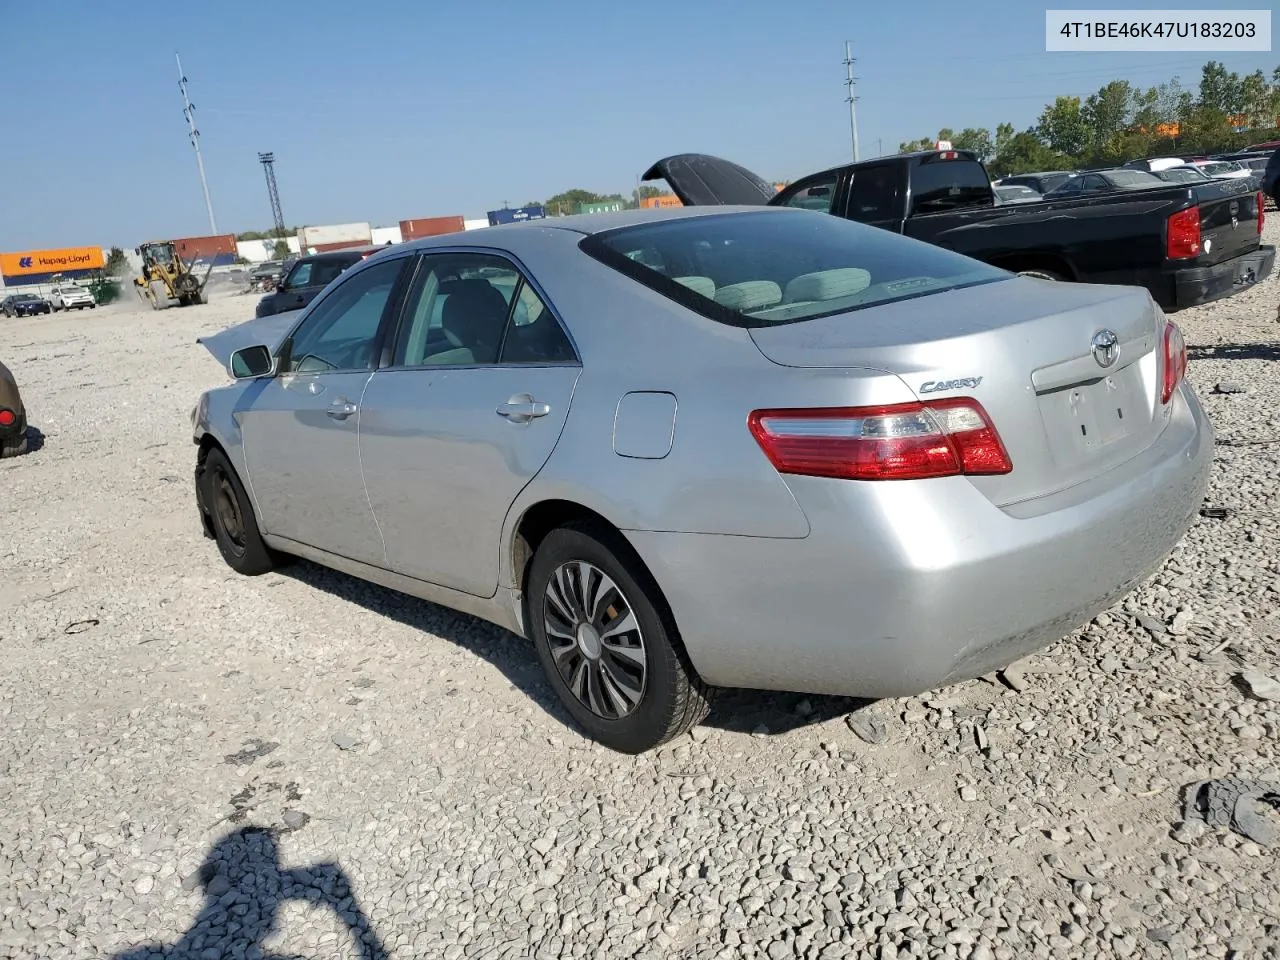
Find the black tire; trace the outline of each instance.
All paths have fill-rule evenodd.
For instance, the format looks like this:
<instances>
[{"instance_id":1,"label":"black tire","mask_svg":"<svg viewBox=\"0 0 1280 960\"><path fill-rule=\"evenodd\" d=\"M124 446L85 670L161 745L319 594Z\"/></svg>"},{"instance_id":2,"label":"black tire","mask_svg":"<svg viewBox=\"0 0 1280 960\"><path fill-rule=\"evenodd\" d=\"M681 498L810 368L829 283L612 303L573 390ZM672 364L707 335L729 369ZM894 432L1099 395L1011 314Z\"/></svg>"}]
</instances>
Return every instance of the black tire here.
<instances>
[{"instance_id":1,"label":"black tire","mask_svg":"<svg viewBox=\"0 0 1280 960\"><path fill-rule=\"evenodd\" d=\"M24 431L23 435L18 438L7 439L0 441L0 459L14 457L22 455L28 452L29 445L27 433Z\"/></svg>"},{"instance_id":2,"label":"black tire","mask_svg":"<svg viewBox=\"0 0 1280 960\"><path fill-rule=\"evenodd\" d=\"M624 538L599 523L578 522L551 531L536 549L528 574L525 608L528 631L551 686L582 729L594 740L621 753L640 754L685 733L708 714L708 689L689 662L672 616L660 589ZM638 698L626 713L609 718L578 698L558 668L546 624L548 608L555 613L547 592L555 573L566 564L584 564L613 581L617 591L602 593L594 622L603 626L602 614L609 613L614 624L627 618L614 612L618 605L628 609L638 627L615 636L641 645L626 649L640 652L645 663ZM584 696L594 692L603 703L610 697L600 664L609 663L608 676L616 677L620 668L634 668L636 661L611 653L623 645L607 646L596 632L594 660L583 654L583 644L558 644L566 662L575 655L585 672L597 677L593 691L584 685ZM614 692L611 703L622 702Z\"/></svg>"},{"instance_id":3,"label":"black tire","mask_svg":"<svg viewBox=\"0 0 1280 960\"><path fill-rule=\"evenodd\" d=\"M269 572L276 567L275 557L262 539L250 501L233 467L224 453L216 447L208 452L199 475L201 501L210 521L219 550L228 565L241 575L256 576Z\"/></svg>"},{"instance_id":4,"label":"black tire","mask_svg":"<svg viewBox=\"0 0 1280 960\"><path fill-rule=\"evenodd\" d=\"M1063 276L1053 271L1042 269L1018 270L1019 275L1028 277L1061 282L1067 279Z\"/></svg>"}]
</instances>

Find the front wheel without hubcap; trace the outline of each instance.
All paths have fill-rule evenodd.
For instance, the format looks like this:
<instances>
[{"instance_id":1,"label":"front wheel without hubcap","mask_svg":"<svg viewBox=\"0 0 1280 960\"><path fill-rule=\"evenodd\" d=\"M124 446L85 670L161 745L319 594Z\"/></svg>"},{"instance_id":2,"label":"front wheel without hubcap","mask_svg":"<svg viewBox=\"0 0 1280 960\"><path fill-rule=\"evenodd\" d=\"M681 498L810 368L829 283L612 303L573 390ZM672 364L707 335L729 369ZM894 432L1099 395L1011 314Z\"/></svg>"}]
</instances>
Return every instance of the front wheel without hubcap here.
<instances>
[{"instance_id":1,"label":"front wheel without hubcap","mask_svg":"<svg viewBox=\"0 0 1280 960\"><path fill-rule=\"evenodd\" d=\"M529 631L550 682L573 717L594 740L621 752L638 754L682 734L707 714L707 691L689 663L669 611L656 584L621 536L595 524L577 524L551 531L537 549L529 571L526 613Z\"/></svg>"},{"instance_id":2,"label":"front wheel without hubcap","mask_svg":"<svg viewBox=\"0 0 1280 960\"><path fill-rule=\"evenodd\" d=\"M270 572L276 565L274 556L261 537L252 508L245 491L227 457L219 448L209 450L200 473L201 499L204 510L208 513L219 550L227 564L239 573L252 576Z\"/></svg>"}]
</instances>

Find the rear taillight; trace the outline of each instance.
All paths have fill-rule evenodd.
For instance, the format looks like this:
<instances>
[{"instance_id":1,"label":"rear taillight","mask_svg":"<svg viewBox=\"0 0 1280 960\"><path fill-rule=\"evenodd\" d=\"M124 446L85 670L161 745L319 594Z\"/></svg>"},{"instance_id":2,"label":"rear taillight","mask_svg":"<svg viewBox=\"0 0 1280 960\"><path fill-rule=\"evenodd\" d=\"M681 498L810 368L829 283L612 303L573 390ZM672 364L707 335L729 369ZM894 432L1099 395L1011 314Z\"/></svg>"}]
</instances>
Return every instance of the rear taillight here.
<instances>
[{"instance_id":1,"label":"rear taillight","mask_svg":"<svg viewBox=\"0 0 1280 960\"><path fill-rule=\"evenodd\" d=\"M1259 236L1262 235L1265 218L1264 208L1265 206L1265 198L1262 191L1256 192L1257 214L1257 231Z\"/></svg>"},{"instance_id":2,"label":"rear taillight","mask_svg":"<svg viewBox=\"0 0 1280 960\"><path fill-rule=\"evenodd\" d=\"M749 429L775 468L782 473L857 480L902 480L964 475L1007 474L1013 467L1000 438L982 406L974 399L958 398L927 403L913 403L874 407L756 410L748 418Z\"/></svg>"},{"instance_id":3,"label":"rear taillight","mask_svg":"<svg viewBox=\"0 0 1280 960\"><path fill-rule=\"evenodd\" d=\"M14 412L6 408L0 408L0 427L8 427L13 425L16 421L16 416Z\"/></svg>"},{"instance_id":4,"label":"rear taillight","mask_svg":"<svg viewBox=\"0 0 1280 960\"><path fill-rule=\"evenodd\" d=\"M1171 321L1166 320L1163 338L1163 371L1161 397L1161 404L1168 403L1185 374L1187 362L1187 354L1184 337L1178 326Z\"/></svg>"},{"instance_id":5,"label":"rear taillight","mask_svg":"<svg viewBox=\"0 0 1280 960\"><path fill-rule=\"evenodd\" d=\"M1169 216L1167 224L1167 259L1184 259L1198 256L1201 251L1201 237L1200 212L1198 206L1185 210L1179 211Z\"/></svg>"}]
</instances>

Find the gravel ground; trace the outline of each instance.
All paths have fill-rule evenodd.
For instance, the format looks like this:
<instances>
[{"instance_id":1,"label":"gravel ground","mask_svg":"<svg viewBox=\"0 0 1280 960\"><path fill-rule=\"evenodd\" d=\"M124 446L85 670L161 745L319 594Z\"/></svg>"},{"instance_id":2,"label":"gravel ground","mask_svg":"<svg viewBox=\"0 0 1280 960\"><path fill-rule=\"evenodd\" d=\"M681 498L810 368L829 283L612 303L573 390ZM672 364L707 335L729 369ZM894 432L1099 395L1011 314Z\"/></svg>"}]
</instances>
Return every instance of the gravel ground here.
<instances>
[{"instance_id":1,"label":"gravel ground","mask_svg":"<svg viewBox=\"0 0 1280 960\"><path fill-rule=\"evenodd\" d=\"M1217 428L1220 443L1209 501L1230 513L1200 520L1152 583L1001 682L979 680L920 697L865 706L838 699L732 692L692 735L639 759L613 754L583 739L554 700L529 649L491 626L307 564L254 580L234 576L200 533L193 502L189 412L199 392L224 376L194 338L249 316L252 297L230 297L157 315L129 304L82 314L0 322L0 353L19 378L43 446L0 467L0 631L6 660L0 697L0 957L480 957L828 958L1273 957L1280 955L1280 857L1235 832L1182 821L1182 787L1224 773L1280 780L1280 705L1247 695L1242 670L1280 675L1280 370L1279 279L1248 294L1178 315L1192 346L1191 376ZM884 739L856 734L882 724Z\"/></svg>"}]
</instances>

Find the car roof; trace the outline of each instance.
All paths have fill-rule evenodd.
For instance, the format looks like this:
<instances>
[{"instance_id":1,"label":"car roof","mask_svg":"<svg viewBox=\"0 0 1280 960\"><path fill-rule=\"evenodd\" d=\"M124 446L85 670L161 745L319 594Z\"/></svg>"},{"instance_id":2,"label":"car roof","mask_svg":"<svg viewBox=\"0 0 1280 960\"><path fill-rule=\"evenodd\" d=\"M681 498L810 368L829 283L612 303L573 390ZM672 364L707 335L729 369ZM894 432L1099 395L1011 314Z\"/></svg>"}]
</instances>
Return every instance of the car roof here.
<instances>
[{"instance_id":1,"label":"car roof","mask_svg":"<svg viewBox=\"0 0 1280 960\"><path fill-rule=\"evenodd\" d=\"M298 258L297 262L344 258L349 256L364 257L373 252L388 248L384 245L363 245L363 246L344 248L338 250L326 251L303 255Z\"/></svg>"}]
</instances>

